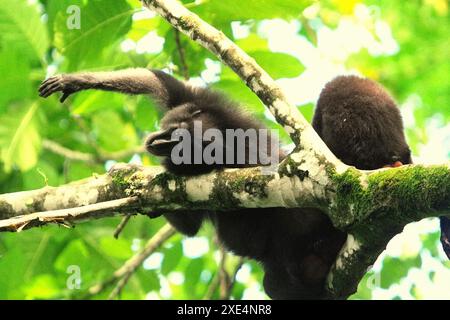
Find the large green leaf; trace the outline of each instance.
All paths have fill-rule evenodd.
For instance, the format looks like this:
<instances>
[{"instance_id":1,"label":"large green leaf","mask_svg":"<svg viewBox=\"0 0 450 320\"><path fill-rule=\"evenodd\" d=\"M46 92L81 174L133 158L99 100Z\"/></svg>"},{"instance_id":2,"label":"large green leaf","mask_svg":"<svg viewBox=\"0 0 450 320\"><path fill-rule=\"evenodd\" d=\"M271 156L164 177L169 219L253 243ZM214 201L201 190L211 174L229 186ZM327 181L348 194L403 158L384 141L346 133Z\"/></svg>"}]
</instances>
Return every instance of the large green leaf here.
<instances>
[{"instance_id":1,"label":"large green leaf","mask_svg":"<svg viewBox=\"0 0 450 320\"><path fill-rule=\"evenodd\" d=\"M15 47L13 51L12 48L0 50L0 75L1 73L0 82L0 114L8 102L17 99L30 97L31 89L31 83L29 79L29 74L30 70L28 62Z\"/></svg>"},{"instance_id":2,"label":"large green leaf","mask_svg":"<svg viewBox=\"0 0 450 320\"><path fill-rule=\"evenodd\" d=\"M281 78L286 78L295 77L299 76L304 69L303 65L301 64L299 60L292 56L284 53L278 53L267 51L255 51L251 52L248 52L264 70L268 72L270 76L276 79Z\"/></svg>"},{"instance_id":3,"label":"large green leaf","mask_svg":"<svg viewBox=\"0 0 450 320\"><path fill-rule=\"evenodd\" d=\"M118 110L122 109L124 104L125 96L116 93L101 91L86 91L75 94L73 98L72 109L72 113L75 114L86 115L99 110Z\"/></svg>"},{"instance_id":4,"label":"large green leaf","mask_svg":"<svg viewBox=\"0 0 450 320\"><path fill-rule=\"evenodd\" d=\"M137 145L138 142L135 130L130 123L125 123L118 114L112 111L104 111L106 112L96 113L93 117L93 122L94 132L98 138L100 148L109 151L118 151L128 149Z\"/></svg>"},{"instance_id":5,"label":"large green leaf","mask_svg":"<svg viewBox=\"0 0 450 320\"><path fill-rule=\"evenodd\" d=\"M0 7L0 44L5 45L5 43L12 43L19 48L23 56L27 55L38 59L42 58L48 46L47 30L41 20L37 8L37 4L32 4L28 1L20 0L12 0L8 1L3 1Z\"/></svg>"},{"instance_id":6,"label":"large green leaf","mask_svg":"<svg viewBox=\"0 0 450 320\"><path fill-rule=\"evenodd\" d=\"M282 18L291 18L299 16L303 9L312 3L314 1L308 0L285 0L275 2L271 0L229 0L225 1L221 0L209 0L191 9L200 15L203 19L217 23L224 23L238 20L259 19Z\"/></svg>"},{"instance_id":7,"label":"large green leaf","mask_svg":"<svg viewBox=\"0 0 450 320\"><path fill-rule=\"evenodd\" d=\"M5 171L9 172L14 165L18 166L23 172L31 168L36 164L41 141L36 113L39 104L35 103L27 108L13 109L0 117L0 155L3 162Z\"/></svg>"},{"instance_id":8,"label":"large green leaf","mask_svg":"<svg viewBox=\"0 0 450 320\"><path fill-rule=\"evenodd\" d=\"M81 61L95 61L101 53L103 49L115 42L127 33L131 25L131 16L134 11L126 1L122 0L109 1L107 0L95 0L87 1L77 0L75 1L70 1L70 5L77 5L80 9L80 29L68 29L67 23L69 15L65 10L60 10L55 14L54 33L55 38L54 41L56 47L69 61L69 70L73 70L79 66Z\"/></svg>"}]
</instances>

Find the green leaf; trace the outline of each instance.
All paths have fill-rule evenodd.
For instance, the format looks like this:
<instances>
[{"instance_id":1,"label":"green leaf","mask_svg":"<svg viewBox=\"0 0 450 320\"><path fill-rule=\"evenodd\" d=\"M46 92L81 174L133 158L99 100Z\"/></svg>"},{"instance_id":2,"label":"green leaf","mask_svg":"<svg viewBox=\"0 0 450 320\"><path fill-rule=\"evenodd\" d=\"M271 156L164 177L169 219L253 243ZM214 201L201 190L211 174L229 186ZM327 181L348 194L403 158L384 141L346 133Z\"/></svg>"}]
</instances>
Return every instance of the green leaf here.
<instances>
[{"instance_id":1,"label":"green leaf","mask_svg":"<svg viewBox=\"0 0 450 320\"><path fill-rule=\"evenodd\" d=\"M304 68L300 61L294 57L290 55L283 53L278 53L267 51L254 51L252 52L248 52L249 55L254 58L259 65L268 72L270 76L276 79L281 78L290 78L299 76L303 72Z\"/></svg>"},{"instance_id":2,"label":"green leaf","mask_svg":"<svg viewBox=\"0 0 450 320\"><path fill-rule=\"evenodd\" d=\"M99 142L101 148L107 151L118 151L128 149L137 145L137 136L134 128L130 123L125 123L119 115L112 111L103 111L95 114L92 119L93 121L93 128Z\"/></svg>"},{"instance_id":3,"label":"green leaf","mask_svg":"<svg viewBox=\"0 0 450 320\"><path fill-rule=\"evenodd\" d=\"M195 258L197 259L192 259L188 265L185 270L185 276L184 289L188 295L192 296L196 291L198 283L199 285L200 275L201 273L204 269L204 258Z\"/></svg>"},{"instance_id":4,"label":"green leaf","mask_svg":"<svg viewBox=\"0 0 450 320\"><path fill-rule=\"evenodd\" d=\"M142 268L139 268L137 272L136 272L139 283L142 287L146 294L147 293L151 291L156 291L160 290L161 286L159 277L156 271L152 270L146 270Z\"/></svg>"},{"instance_id":5,"label":"green leaf","mask_svg":"<svg viewBox=\"0 0 450 320\"><path fill-rule=\"evenodd\" d=\"M72 105L72 113L76 115L86 115L94 112L100 110L111 110L115 109L120 110L123 108L125 97L124 95L120 95L116 93L101 91L86 91L80 93L76 95Z\"/></svg>"},{"instance_id":6,"label":"green leaf","mask_svg":"<svg viewBox=\"0 0 450 320\"><path fill-rule=\"evenodd\" d=\"M233 76L233 78L221 77L221 80L218 82L213 84L212 87L220 90L244 107L250 110L261 114L265 112L265 107L259 99L237 76Z\"/></svg>"},{"instance_id":7,"label":"green leaf","mask_svg":"<svg viewBox=\"0 0 450 320\"><path fill-rule=\"evenodd\" d=\"M198 44L192 41L182 34L180 34L180 45L183 49L185 61L190 75L197 76L205 69L204 59L208 58L216 59L210 52ZM175 32L173 28L168 30L164 36L165 40L163 50L170 55L172 61L177 67L176 71L179 75L183 75L183 70L184 66L181 61L179 49L175 40Z\"/></svg>"},{"instance_id":8,"label":"green leaf","mask_svg":"<svg viewBox=\"0 0 450 320\"><path fill-rule=\"evenodd\" d=\"M12 43L19 49L23 56L33 57L40 60L43 57L48 46L47 30L41 20L37 9L37 5L24 0L11 0L9 1L4 1L0 7L0 44Z\"/></svg>"},{"instance_id":9,"label":"green leaf","mask_svg":"<svg viewBox=\"0 0 450 320\"><path fill-rule=\"evenodd\" d=\"M268 48L268 44L267 40L260 37L256 34L254 33L250 33L248 37L241 39L237 40L236 43L240 48L247 52L254 51L265 51L269 50Z\"/></svg>"},{"instance_id":10,"label":"green leaf","mask_svg":"<svg viewBox=\"0 0 450 320\"><path fill-rule=\"evenodd\" d=\"M31 93L31 83L29 79L29 74L30 70L29 65L29 61L19 52L18 48L12 46L0 51L0 68L1 72L0 83L0 88L3 88L0 92L0 114L8 102L18 99L28 98Z\"/></svg>"},{"instance_id":11,"label":"green leaf","mask_svg":"<svg viewBox=\"0 0 450 320\"><path fill-rule=\"evenodd\" d=\"M209 0L191 9L201 16L205 20L214 24L221 23L225 23L238 20L260 19L283 18L293 18L299 16L304 8L305 8L314 2L311 0L285 0L275 2L271 0L229 0L225 1L221 0Z\"/></svg>"},{"instance_id":12,"label":"green leaf","mask_svg":"<svg viewBox=\"0 0 450 320\"><path fill-rule=\"evenodd\" d=\"M154 131L157 129L160 117L160 111L154 102L146 97L139 99L134 116L135 122L138 129L145 131Z\"/></svg>"},{"instance_id":13,"label":"green leaf","mask_svg":"<svg viewBox=\"0 0 450 320\"><path fill-rule=\"evenodd\" d=\"M92 176L93 172L96 172L95 169L99 169L96 171L100 173L104 171L104 169L100 167L94 168L90 165L86 163L77 161L78 162L71 162L67 169L66 176L67 174L67 180L70 181L74 181L78 180Z\"/></svg>"},{"instance_id":14,"label":"green leaf","mask_svg":"<svg viewBox=\"0 0 450 320\"><path fill-rule=\"evenodd\" d=\"M421 234L420 236L423 248L425 248L429 250L431 255L434 257L438 257L439 255L439 247L441 246L440 239L440 231L436 231L428 234Z\"/></svg>"},{"instance_id":15,"label":"green leaf","mask_svg":"<svg viewBox=\"0 0 450 320\"><path fill-rule=\"evenodd\" d=\"M127 33L131 25L131 15L137 9L132 9L126 1L122 0L108 1L110 0L92 0L87 2L80 0L69 1L67 5L77 5L80 9L81 16L80 23L80 29L68 29L67 24L70 16L65 10L61 10L56 13L54 29L55 33L55 46L69 61L69 70L77 69L82 61L95 61L105 48L118 40Z\"/></svg>"},{"instance_id":16,"label":"green leaf","mask_svg":"<svg viewBox=\"0 0 450 320\"><path fill-rule=\"evenodd\" d=\"M175 270L175 269L179 263L183 255L182 245L180 241L178 241L173 243L173 246L164 250L163 253L164 253L164 257L162 263L161 270L162 275L166 275Z\"/></svg>"},{"instance_id":17,"label":"green leaf","mask_svg":"<svg viewBox=\"0 0 450 320\"><path fill-rule=\"evenodd\" d=\"M131 257L133 253L131 249L131 241L122 238L116 239L111 236L107 237L102 237L100 240L100 247L103 252L108 256L120 259L125 260Z\"/></svg>"},{"instance_id":18,"label":"green leaf","mask_svg":"<svg viewBox=\"0 0 450 320\"><path fill-rule=\"evenodd\" d=\"M26 269L26 260L22 251L18 248L11 248L7 253L7 255L2 255L0 259L0 270L2 271L2 275L8 275L0 277L0 299L19 299L23 297L23 294L20 289L24 282L23 274L25 273Z\"/></svg>"},{"instance_id":19,"label":"green leaf","mask_svg":"<svg viewBox=\"0 0 450 320\"><path fill-rule=\"evenodd\" d=\"M70 242L56 260L54 264L55 268L60 271L66 273L69 266L74 265L79 266L83 270L89 270L89 266L91 265L91 255L88 248L82 239L77 239Z\"/></svg>"},{"instance_id":20,"label":"green leaf","mask_svg":"<svg viewBox=\"0 0 450 320\"><path fill-rule=\"evenodd\" d=\"M61 289L55 278L50 274L43 274L45 275L40 275L34 278L31 282L26 285L24 289L25 299L50 299L55 296L56 296L60 293Z\"/></svg>"},{"instance_id":21,"label":"green leaf","mask_svg":"<svg viewBox=\"0 0 450 320\"><path fill-rule=\"evenodd\" d=\"M40 188L44 187L48 185L53 186L58 186L60 180L57 172L52 164L48 162L44 161L39 161L32 169L23 173L23 183L24 185L23 190L31 190Z\"/></svg>"},{"instance_id":22,"label":"green leaf","mask_svg":"<svg viewBox=\"0 0 450 320\"><path fill-rule=\"evenodd\" d=\"M308 103L308 104L300 106L299 109L302 114L306 119L307 120L311 123L312 121L313 116L314 112L314 106L312 103Z\"/></svg>"},{"instance_id":23,"label":"green leaf","mask_svg":"<svg viewBox=\"0 0 450 320\"><path fill-rule=\"evenodd\" d=\"M41 138L39 132L39 127L37 122L36 111L39 105L35 103L28 108L17 109L17 110L12 109L6 114L0 116L0 155L3 162L5 171L9 172L14 165L18 166L23 172L31 168L36 164L38 157L38 151L40 148Z\"/></svg>"}]
</instances>

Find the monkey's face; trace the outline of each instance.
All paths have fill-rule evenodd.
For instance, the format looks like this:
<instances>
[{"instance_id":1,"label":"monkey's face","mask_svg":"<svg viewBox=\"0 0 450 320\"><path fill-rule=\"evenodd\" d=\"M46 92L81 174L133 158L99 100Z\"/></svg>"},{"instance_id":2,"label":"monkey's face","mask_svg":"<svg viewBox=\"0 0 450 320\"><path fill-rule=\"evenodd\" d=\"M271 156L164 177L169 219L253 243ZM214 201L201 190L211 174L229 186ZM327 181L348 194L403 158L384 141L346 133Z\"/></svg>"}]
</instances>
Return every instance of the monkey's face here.
<instances>
[{"instance_id":1,"label":"monkey's face","mask_svg":"<svg viewBox=\"0 0 450 320\"><path fill-rule=\"evenodd\" d=\"M217 119L221 119L213 114L212 109L205 110L192 103L187 103L169 110L160 122L161 130L150 134L145 143L147 151L156 156L161 156L166 158L164 162L166 166L170 167L171 171L180 171L184 173L194 171L200 173L212 170L214 166L208 166L208 169L204 166L194 165L194 153L202 153L202 149L211 141L203 141L203 135L206 130L213 128L220 130L221 126ZM182 146L190 149L190 155L187 165L184 164L175 166L171 158L173 149L181 143L187 143L187 146ZM183 154L183 149L176 152ZM187 140L186 134L190 137Z\"/></svg>"},{"instance_id":2,"label":"monkey's face","mask_svg":"<svg viewBox=\"0 0 450 320\"><path fill-rule=\"evenodd\" d=\"M200 118L201 110L190 104L185 105L179 106L167 112L160 123L161 130L150 134L147 139L145 144L148 151L157 156L170 156L173 147L179 143L179 139L176 133L178 129L184 129L190 132L195 118Z\"/></svg>"},{"instance_id":3,"label":"monkey's face","mask_svg":"<svg viewBox=\"0 0 450 320\"><path fill-rule=\"evenodd\" d=\"M146 149L154 155L165 157L163 163L168 170L174 173L188 175L207 173L215 169L226 167L231 167L235 168L278 163L280 155L278 151L278 140L266 130L266 135L260 135L258 129L263 128L258 122L254 121L233 108L224 108L214 104L203 106L198 103L187 103L169 110L160 122L161 130L150 134L146 141ZM266 145L266 148L261 148L261 145Z\"/></svg>"}]
</instances>

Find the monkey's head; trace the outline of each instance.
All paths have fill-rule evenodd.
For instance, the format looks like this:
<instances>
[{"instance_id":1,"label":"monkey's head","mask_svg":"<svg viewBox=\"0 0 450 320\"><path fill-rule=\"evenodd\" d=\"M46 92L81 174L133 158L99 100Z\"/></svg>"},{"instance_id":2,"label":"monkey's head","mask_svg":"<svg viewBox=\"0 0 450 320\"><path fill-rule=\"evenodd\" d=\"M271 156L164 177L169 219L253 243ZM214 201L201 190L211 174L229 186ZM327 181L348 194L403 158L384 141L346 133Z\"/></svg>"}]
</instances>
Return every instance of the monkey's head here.
<instances>
[{"instance_id":1,"label":"monkey's head","mask_svg":"<svg viewBox=\"0 0 450 320\"><path fill-rule=\"evenodd\" d=\"M220 95L208 92L191 102L184 103L169 110L160 122L161 130L150 134L145 143L147 151L154 155L164 157L163 164L170 171L177 174L189 175L206 173L222 167L249 167L249 145L258 145L258 135L254 141L251 137L245 141L245 160L243 164L236 161L238 144L227 139L227 129L257 130L264 128L259 122L244 113L232 103ZM218 148L212 152L213 157L217 155L213 162L208 162L205 158L207 148L211 148L213 144ZM231 152L231 148L235 157L231 163L226 161L226 155ZM266 152L270 154L270 146ZM223 162L216 161L220 157ZM180 164L181 157L183 161Z\"/></svg>"},{"instance_id":2,"label":"monkey's head","mask_svg":"<svg viewBox=\"0 0 450 320\"><path fill-rule=\"evenodd\" d=\"M383 87L373 81L353 76L340 76L328 83L321 93L313 120L313 127L318 133L333 153L346 164L354 166L359 169L372 170L388 166L393 167L412 163L410 150L404 135L402 120L399 110L393 100Z\"/></svg>"}]
</instances>

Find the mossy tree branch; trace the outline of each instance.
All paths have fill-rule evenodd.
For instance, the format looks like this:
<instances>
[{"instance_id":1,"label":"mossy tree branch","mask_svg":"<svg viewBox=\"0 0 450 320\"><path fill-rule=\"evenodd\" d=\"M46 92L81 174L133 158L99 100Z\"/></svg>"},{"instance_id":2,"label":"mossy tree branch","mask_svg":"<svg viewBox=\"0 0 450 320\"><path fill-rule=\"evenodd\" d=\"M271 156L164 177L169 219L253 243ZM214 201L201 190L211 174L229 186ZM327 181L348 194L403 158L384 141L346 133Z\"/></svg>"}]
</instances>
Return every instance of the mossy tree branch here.
<instances>
[{"instance_id":1,"label":"mossy tree branch","mask_svg":"<svg viewBox=\"0 0 450 320\"><path fill-rule=\"evenodd\" d=\"M0 231L18 231L51 223L70 225L77 221L105 217L116 213L133 212L151 215L166 209L210 209L229 211L238 208L269 207L317 207L329 216L335 226L350 235L330 273L327 288L332 298L345 298L353 292L367 269L375 260L391 238L408 223L428 217L450 214L450 166L407 166L396 169L385 169L373 171L359 171L353 168L341 173L320 163L303 168L303 163L297 163L289 156L272 174L263 173L260 168L253 168L236 170L230 169L197 177L181 177L165 172L159 167L144 167L120 164L116 166L107 174L64 186L54 188L48 187L38 190L0 195Z\"/></svg>"}]
</instances>

